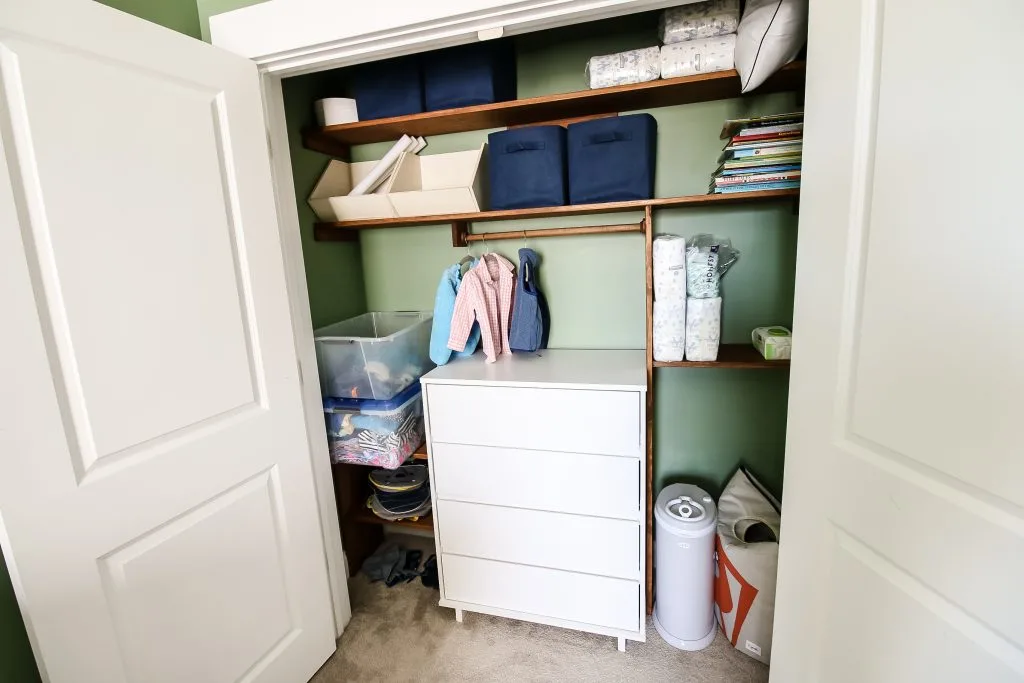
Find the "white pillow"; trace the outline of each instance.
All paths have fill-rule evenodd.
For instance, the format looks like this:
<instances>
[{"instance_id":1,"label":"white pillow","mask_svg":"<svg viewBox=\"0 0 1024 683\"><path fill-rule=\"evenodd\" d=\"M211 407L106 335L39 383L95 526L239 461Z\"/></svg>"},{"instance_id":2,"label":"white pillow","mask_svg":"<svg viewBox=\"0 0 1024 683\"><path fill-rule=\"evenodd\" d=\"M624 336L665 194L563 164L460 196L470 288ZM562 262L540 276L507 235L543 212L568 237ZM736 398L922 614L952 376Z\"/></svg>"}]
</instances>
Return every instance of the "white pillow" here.
<instances>
[{"instance_id":1,"label":"white pillow","mask_svg":"<svg viewBox=\"0 0 1024 683\"><path fill-rule=\"evenodd\" d=\"M772 74L784 65L793 60L807 41L808 0L747 0L746 7L738 27L735 54L735 64L740 76L743 93L749 92L760 85Z\"/></svg>"}]
</instances>

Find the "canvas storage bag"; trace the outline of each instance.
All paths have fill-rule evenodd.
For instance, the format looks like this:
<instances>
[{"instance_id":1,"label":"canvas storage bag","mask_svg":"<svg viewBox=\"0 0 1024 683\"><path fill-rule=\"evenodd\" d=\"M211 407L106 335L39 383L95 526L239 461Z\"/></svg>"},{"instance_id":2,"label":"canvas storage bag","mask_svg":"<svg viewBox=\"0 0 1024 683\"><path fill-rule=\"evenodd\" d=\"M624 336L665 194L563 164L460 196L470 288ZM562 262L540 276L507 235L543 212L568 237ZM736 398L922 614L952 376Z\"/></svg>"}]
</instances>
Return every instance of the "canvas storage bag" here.
<instances>
[{"instance_id":1,"label":"canvas storage bag","mask_svg":"<svg viewBox=\"0 0 1024 683\"><path fill-rule=\"evenodd\" d=\"M744 653L766 664L770 664L780 529L779 504L749 472L741 468L733 476L720 498L716 545L715 611L719 626L732 645Z\"/></svg>"}]
</instances>

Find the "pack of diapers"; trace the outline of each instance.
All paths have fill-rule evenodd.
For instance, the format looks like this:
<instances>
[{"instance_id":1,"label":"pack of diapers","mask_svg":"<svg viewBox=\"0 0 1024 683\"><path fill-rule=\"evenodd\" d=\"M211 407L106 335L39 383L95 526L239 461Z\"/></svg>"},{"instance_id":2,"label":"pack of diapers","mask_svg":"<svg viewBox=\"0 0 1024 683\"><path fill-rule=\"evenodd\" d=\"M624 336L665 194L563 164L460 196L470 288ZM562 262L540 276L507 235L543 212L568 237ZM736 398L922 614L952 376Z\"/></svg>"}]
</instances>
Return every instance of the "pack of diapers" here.
<instances>
[{"instance_id":1,"label":"pack of diapers","mask_svg":"<svg viewBox=\"0 0 1024 683\"><path fill-rule=\"evenodd\" d=\"M660 77L661 60L659 46L627 51L608 55L594 56L589 60L586 71L591 89L646 82L656 80Z\"/></svg>"}]
</instances>

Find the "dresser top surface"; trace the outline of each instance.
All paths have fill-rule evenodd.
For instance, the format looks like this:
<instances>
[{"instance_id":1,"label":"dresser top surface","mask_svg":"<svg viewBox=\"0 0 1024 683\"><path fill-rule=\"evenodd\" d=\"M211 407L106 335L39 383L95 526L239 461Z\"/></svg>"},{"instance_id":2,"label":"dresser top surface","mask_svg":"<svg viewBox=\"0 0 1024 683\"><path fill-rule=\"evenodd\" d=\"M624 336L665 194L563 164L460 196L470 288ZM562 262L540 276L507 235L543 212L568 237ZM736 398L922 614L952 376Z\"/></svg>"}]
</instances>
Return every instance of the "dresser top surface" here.
<instances>
[{"instance_id":1,"label":"dresser top surface","mask_svg":"<svg viewBox=\"0 0 1024 683\"><path fill-rule=\"evenodd\" d=\"M482 354L475 354L471 357L452 360L448 365L438 367L422 377L422 384L494 385L539 388L560 388L623 391L646 391L646 363L645 352L641 350L586 350L552 349L529 353L516 353L499 357L495 363L486 363Z\"/></svg>"}]
</instances>

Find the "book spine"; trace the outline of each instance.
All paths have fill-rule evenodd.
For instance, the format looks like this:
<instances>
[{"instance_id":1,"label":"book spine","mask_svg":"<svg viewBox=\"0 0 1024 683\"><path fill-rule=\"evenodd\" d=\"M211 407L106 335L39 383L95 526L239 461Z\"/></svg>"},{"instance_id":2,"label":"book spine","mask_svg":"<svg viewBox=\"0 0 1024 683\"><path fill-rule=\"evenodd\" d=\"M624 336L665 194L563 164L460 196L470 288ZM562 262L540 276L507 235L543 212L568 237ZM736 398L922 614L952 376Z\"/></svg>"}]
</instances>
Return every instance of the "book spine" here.
<instances>
[{"instance_id":1,"label":"book spine","mask_svg":"<svg viewBox=\"0 0 1024 683\"><path fill-rule=\"evenodd\" d=\"M780 156L788 155L801 152L802 147L778 147L761 147L749 149L737 150L732 150L732 157L736 159L743 158L765 156L771 155Z\"/></svg>"},{"instance_id":2,"label":"book spine","mask_svg":"<svg viewBox=\"0 0 1024 683\"><path fill-rule=\"evenodd\" d=\"M759 174L751 176L731 177L720 177L715 179L715 184L718 186L740 185L750 183L763 183L782 182L800 179L800 172L792 172L790 173L766 174Z\"/></svg>"},{"instance_id":3,"label":"book spine","mask_svg":"<svg viewBox=\"0 0 1024 683\"><path fill-rule=\"evenodd\" d=\"M750 126L742 128L735 135L742 137L742 136L758 134L781 133L801 131L803 123L789 123L785 124L758 126Z\"/></svg>"},{"instance_id":4,"label":"book spine","mask_svg":"<svg viewBox=\"0 0 1024 683\"><path fill-rule=\"evenodd\" d=\"M717 193L732 193L767 190L784 189L794 189L800 186L800 181L785 181L783 182L759 183L754 183L729 186L716 186L714 192Z\"/></svg>"}]
</instances>

